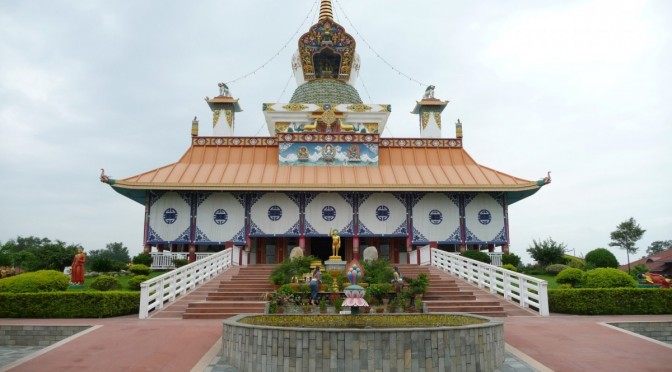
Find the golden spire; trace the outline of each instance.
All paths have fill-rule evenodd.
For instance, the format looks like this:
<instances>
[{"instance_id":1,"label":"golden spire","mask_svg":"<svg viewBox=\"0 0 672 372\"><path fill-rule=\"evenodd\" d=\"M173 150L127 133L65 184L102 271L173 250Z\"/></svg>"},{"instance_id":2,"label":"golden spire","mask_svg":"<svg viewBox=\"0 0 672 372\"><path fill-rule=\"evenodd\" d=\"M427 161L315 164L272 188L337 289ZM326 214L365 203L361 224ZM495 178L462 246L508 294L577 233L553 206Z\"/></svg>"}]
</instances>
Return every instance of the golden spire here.
<instances>
[{"instance_id":1,"label":"golden spire","mask_svg":"<svg viewBox=\"0 0 672 372\"><path fill-rule=\"evenodd\" d=\"M322 0L321 2L319 16L319 21L328 20L333 20L333 14L331 0Z\"/></svg>"}]
</instances>

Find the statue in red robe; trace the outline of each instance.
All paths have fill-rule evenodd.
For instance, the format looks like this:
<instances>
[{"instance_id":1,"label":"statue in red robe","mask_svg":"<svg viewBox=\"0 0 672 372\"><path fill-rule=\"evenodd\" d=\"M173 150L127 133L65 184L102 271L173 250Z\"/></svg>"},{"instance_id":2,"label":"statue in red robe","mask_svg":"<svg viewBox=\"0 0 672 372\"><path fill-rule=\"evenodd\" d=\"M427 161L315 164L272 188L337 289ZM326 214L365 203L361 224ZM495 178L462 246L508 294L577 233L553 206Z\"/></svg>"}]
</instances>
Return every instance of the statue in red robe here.
<instances>
[{"instance_id":1,"label":"statue in red robe","mask_svg":"<svg viewBox=\"0 0 672 372\"><path fill-rule=\"evenodd\" d=\"M79 248L78 252L75 256L71 268L71 283L79 285L84 285L84 273L85 269L84 269L86 258L82 248Z\"/></svg>"}]
</instances>

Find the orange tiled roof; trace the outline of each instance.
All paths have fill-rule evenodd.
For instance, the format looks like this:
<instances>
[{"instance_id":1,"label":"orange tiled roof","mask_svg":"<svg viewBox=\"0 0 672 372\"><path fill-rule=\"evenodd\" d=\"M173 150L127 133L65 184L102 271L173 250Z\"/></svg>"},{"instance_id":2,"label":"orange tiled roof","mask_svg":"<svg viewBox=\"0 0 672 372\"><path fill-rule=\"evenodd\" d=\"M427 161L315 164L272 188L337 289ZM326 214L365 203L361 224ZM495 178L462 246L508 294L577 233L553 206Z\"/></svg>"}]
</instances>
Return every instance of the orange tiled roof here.
<instances>
[{"instance_id":1,"label":"orange tiled roof","mask_svg":"<svg viewBox=\"0 0 672 372\"><path fill-rule=\"evenodd\" d=\"M133 189L195 190L257 190L392 191L516 191L535 190L539 188L537 182L522 179L479 165L461 148L408 147L404 148L379 146L379 165L362 167L350 166L278 166L278 146L260 144L256 146L208 146L192 145L178 162L138 175L114 181L114 188Z\"/></svg>"},{"instance_id":2,"label":"orange tiled roof","mask_svg":"<svg viewBox=\"0 0 672 372\"><path fill-rule=\"evenodd\" d=\"M630 262L631 269L639 264L643 264L652 272L661 272L672 267L672 247L668 248L668 249L650 256L644 257L635 261ZM623 265L619 265L619 269L623 271L628 271L628 265L627 264Z\"/></svg>"}]
</instances>

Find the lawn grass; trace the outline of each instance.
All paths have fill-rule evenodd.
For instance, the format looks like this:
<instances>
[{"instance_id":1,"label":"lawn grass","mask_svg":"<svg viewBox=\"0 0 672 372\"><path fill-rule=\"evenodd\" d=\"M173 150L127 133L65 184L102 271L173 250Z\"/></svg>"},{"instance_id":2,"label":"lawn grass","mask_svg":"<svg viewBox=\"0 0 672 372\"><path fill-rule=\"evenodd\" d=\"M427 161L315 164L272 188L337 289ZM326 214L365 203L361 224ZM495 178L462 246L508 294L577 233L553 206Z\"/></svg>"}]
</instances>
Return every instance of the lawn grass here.
<instances>
[{"instance_id":1,"label":"lawn grass","mask_svg":"<svg viewBox=\"0 0 672 372\"><path fill-rule=\"evenodd\" d=\"M91 288L91 285L95 279L95 277L85 277L85 281L84 286L73 286L69 287L67 291L77 292L88 291L94 291L96 290ZM130 291L128 284L129 279L133 277L133 275L126 276L118 276L116 277L122 286L122 291ZM149 279L156 277L165 273L167 271L151 271L148 276Z\"/></svg>"},{"instance_id":2,"label":"lawn grass","mask_svg":"<svg viewBox=\"0 0 672 372\"><path fill-rule=\"evenodd\" d=\"M548 289L554 289L558 287L555 276L544 274L538 274L534 275L530 275L530 276L547 281L548 283Z\"/></svg>"}]
</instances>

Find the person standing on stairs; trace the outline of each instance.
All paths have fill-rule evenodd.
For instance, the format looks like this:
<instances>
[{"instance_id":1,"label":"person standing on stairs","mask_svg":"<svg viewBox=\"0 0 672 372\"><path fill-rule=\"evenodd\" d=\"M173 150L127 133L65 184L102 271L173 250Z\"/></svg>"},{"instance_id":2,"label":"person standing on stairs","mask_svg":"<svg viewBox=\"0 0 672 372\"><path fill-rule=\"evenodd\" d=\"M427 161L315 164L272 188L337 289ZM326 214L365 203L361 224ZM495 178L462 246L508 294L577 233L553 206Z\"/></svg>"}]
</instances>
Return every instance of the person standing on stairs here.
<instances>
[{"instance_id":1,"label":"person standing on stairs","mask_svg":"<svg viewBox=\"0 0 672 372\"><path fill-rule=\"evenodd\" d=\"M317 299L318 290L321 279L321 277L320 266L319 265L315 267L310 283L311 295L310 302L313 306L318 304L318 297Z\"/></svg>"}]
</instances>

